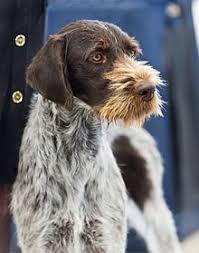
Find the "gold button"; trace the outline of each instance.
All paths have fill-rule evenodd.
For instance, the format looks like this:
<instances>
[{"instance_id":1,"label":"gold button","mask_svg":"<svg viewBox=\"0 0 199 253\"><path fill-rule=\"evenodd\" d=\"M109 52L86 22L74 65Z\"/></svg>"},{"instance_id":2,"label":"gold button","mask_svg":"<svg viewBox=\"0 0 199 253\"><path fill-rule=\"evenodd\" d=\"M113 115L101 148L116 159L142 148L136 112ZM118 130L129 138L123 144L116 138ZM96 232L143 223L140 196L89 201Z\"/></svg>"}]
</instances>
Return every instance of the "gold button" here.
<instances>
[{"instance_id":1,"label":"gold button","mask_svg":"<svg viewBox=\"0 0 199 253\"><path fill-rule=\"evenodd\" d=\"M169 16L171 18L178 18L182 16L182 9L180 5L176 3L172 3L172 2L168 4L166 8L166 12L167 16Z\"/></svg>"},{"instance_id":2,"label":"gold button","mask_svg":"<svg viewBox=\"0 0 199 253\"><path fill-rule=\"evenodd\" d=\"M18 103L17 104L22 102L23 98L23 94L19 91L15 91L12 96L12 99L14 103Z\"/></svg>"},{"instance_id":3,"label":"gold button","mask_svg":"<svg viewBox=\"0 0 199 253\"><path fill-rule=\"evenodd\" d=\"M15 39L15 44L19 47L20 47L24 46L26 41L26 37L22 34L20 34L16 36Z\"/></svg>"}]
</instances>

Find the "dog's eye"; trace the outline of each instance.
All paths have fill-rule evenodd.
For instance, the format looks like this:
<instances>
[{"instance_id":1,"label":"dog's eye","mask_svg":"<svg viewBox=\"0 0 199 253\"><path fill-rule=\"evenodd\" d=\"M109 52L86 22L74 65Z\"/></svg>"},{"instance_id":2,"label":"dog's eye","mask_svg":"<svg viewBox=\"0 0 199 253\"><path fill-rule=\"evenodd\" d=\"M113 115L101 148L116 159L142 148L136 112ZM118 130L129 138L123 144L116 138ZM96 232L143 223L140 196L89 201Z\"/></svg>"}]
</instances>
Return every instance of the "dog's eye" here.
<instances>
[{"instance_id":1,"label":"dog's eye","mask_svg":"<svg viewBox=\"0 0 199 253\"><path fill-rule=\"evenodd\" d=\"M102 53L98 52L95 52L97 53L92 54L89 59L93 62L96 63L102 63L106 62L106 55L105 57Z\"/></svg>"}]
</instances>

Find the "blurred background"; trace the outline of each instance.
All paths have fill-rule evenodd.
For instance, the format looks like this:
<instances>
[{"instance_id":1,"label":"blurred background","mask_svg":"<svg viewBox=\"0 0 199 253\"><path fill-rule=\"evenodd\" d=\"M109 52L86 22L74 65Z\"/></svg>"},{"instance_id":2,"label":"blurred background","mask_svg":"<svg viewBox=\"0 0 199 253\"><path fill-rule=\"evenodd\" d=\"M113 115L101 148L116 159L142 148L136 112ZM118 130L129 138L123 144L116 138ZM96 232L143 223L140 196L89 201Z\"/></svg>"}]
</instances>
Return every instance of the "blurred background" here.
<instances>
[{"instance_id":1,"label":"blurred background","mask_svg":"<svg viewBox=\"0 0 199 253\"><path fill-rule=\"evenodd\" d=\"M188 238L193 239L192 235L199 229L199 120L199 20L199 1L185 0L172 1L164 0L89 0L85 1L59 0L48 0L47 5L45 31L45 37L56 32L67 23L80 19L97 19L110 22L116 24L139 41L143 50L143 59L148 61L161 72L163 79L167 81L167 86L161 90L162 99L167 102L164 112L164 118L155 118L147 122L145 126L155 138L164 160L165 168L164 182L165 196L168 204L173 212L177 226L179 235L181 240ZM144 250L144 244L133 231L129 235L128 252L140 252ZM197 240L190 246L186 249L186 253L199 252L199 235Z\"/></svg>"},{"instance_id":2,"label":"blurred background","mask_svg":"<svg viewBox=\"0 0 199 253\"><path fill-rule=\"evenodd\" d=\"M30 35L30 41L34 38L38 30L38 36L43 36L44 42L49 35L56 32L67 23L81 19L96 19L113 23L119 26L125 31L136 38L140 43L143 53L142 59L147 61L161 72L162 77L168 85L160 90L163 100L167 102L164 111L164 117L152 119L144 125L157 141L158 147L163 157L165 166L164 183L165 197L168 204L174 215L180 239L184 243L185 253L199 253L199 247L199 140L199 0L180 0L176 1L166 0L78 0L45 0L44 16L38 23L42 28L42 21L45 20L44 30L32 28L30 23L31 32L34 32L34 36ZM133 231L129 233L128 244L128 252L145 252L144 242ZM23 47L25 43L25 36L22 34L18 41L18 47ZM34 50L32 48L27 55L31 58ZM20 24L18 33L23 25L23 24ZM16 57L23 57L19 53ZM15 138L8 133L11 139ZM30 10L36 13L36 9ZM7 125L13 126L13 122ZM43 5L44 0L41 1Z\"/></svg>"}]
</instances>

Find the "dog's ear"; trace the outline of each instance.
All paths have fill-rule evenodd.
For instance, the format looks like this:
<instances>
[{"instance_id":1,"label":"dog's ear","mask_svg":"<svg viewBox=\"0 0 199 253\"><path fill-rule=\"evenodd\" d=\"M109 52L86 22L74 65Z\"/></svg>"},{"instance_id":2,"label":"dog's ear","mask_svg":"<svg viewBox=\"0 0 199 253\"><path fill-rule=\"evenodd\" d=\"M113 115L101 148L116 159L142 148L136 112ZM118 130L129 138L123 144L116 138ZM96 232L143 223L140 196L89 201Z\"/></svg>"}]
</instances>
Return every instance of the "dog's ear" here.
<instances>
[{"instance_id":1,"label":"dog's ear","mask_svg":"<svg viewBox=\"0 0 199 253\"><path fill-rule=\"evenodd\" d=\"M50 37L44 47L40 49L40 50L33 59L31 64L28 67L26 73L26 80L29 85L34 89L39 92L42 96L54 102L65 106L69 110L71 110L73 105L73 95L72 90L70 84L68 80L67 65L66 67L65 57L67 49L66 37L61 35L56 35Z\"/></svg>"}]
</instances>

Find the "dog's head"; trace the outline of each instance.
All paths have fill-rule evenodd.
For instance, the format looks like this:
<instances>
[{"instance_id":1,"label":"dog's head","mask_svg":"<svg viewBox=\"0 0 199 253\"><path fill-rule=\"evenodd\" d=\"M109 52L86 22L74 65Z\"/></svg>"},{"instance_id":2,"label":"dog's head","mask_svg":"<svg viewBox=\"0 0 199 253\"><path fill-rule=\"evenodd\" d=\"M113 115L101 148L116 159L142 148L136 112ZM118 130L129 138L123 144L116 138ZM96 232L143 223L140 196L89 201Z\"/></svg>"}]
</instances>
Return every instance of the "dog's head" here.
<instances>
[{"instance_id":1,"label":"dog's head","mask_svg":"<svg viewBox=\"0 0 199 253\"><path fill-rule=\"evenodd\" d=\"M64 106L68 110L73 109L74 96L80 99L89 105L102 117L106 118L110 122L118 120L122 120L127 124L134 122L139 123L143 122L145 118L153 114L160 114L161 101L155 86L161 83L158 72L144 62L136 61L136 57L141 51L137 41L129 36L115 25L98 21L93 21L85 20L70 24L66 26L58 33L50 37L44 46L33 59L27 70L27 82L36 90L46 98Z\"/></svg>"}]
</instances>

